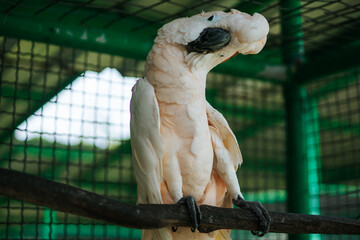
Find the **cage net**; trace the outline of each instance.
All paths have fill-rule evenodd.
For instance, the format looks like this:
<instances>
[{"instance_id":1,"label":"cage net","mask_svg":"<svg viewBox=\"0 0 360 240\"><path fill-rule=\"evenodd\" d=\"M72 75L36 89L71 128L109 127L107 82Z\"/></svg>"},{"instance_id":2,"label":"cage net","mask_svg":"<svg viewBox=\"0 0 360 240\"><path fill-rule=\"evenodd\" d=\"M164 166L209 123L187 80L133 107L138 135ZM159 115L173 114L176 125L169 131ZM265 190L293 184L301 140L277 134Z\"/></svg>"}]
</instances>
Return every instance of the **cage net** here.
<instances>
[{"instance_id":1,"label":"cage net","mask_svg":"<svg viewBox=\"0 0 360 240\"><path fill-rule=\"evenodd\" d=\"M124 202L136 204L136 184L131 165L131 151L129 139L129 102L132 88L136 78L142 75L144 62L103 54L36 42L2 37L1 92L1 167L28 173L75 186ZM208 79L207 94L208 101L225 115L237 137L245 160L243 167L239 170L238 175L245 197L250 200L259 200L271 210L285 211L285 180L284 115L281 85L249 79L244 79L218 74L210 74ZM0 229L2 239L20 239L25 238L48 239L86 239L90 238L113 239L140 239L140 231L113 226L7 198L1 196ZM245 231L234 231L234 237L252 236ZM278 238L278 234L269 234L266 238Z\"/></svg>"},{"instance_id":2,"label":"cage net","mask_svg":"<svg viewBox=\"0 0 360 240\"><path fill-rule=\"evenodd\" d=\"M28 173L71 185L130 204L136 204L136 185L131 164L131 150L129 138L129 103L131 88L144 69L144 61L119 56L115 50L113 54L104 46L96 51L67 47L67 43L51 44L32 35L31 40L7 37L13 33L1 31L0 50L0 167ZM309 199L310 213L355 219L360 213L360 78L358 69L339 73L304 84L307 96L301 107L306 122L304 142L307 150L302 159L307 162L309 186ZM236 136L245 162L237 172L240 185L246 199L261 201L269 211L285 212L287 196L286 169L286 129L283 81L274 81L256 76L240 77L229 74L210 73L207 82L206 96L208 101L225 116ZM286 10L279 1L149 1L70 1L66 0L46 1L0 1L1 21L6 15L9 23L15 15L23 20L33 19L65 24L92 27L115 32L121 29L129 34L142 34L153 39L155 29L177 17L194 15L202 11L238 9L250 13L259 12L267 18L270 24L269 38L265 49L255 60L273 64L282 64L281 49L283 42L297 39L282 36L281 25L289 16L281 16L281 11ZM80 217L0 196L0 239L140 239L140 230L120 227ZM307 57L320 55L341 45L346 45L358 40L359 34L360 5L358 1L337 0L333 1L300 1L299 10L303 19L302 33ZM360 239L359 236L311 235L311 239ZM258 239L247 231L232 231L232 239ZM271 233L262 239L288 239L288 235Z\"/></svg>"},{"instance_id":3,"label":"cage net","mask_svg":"<svg viewBox=\"0 0 360 240\"><path fill-rule=\"evenodd\" d=\"M122 58L93 52L76 50L48 44L2 37L1 91L1 167L28 173L71 185L125 202L135 204L136 198L136 185L131 166L131 153L129 139L129 102L132 88L143 67L143 63ZM25 238L46 239L86 239L90 238L113 239L126 239L139 238L138 231L116 227L25 203L1 197L0 228L0 239L21 239Z\"/></svg>"},{"instance_id":4,"label":"cage net","mask_svg":"<svg viewBox=\"0 0 360 240\"><path fill-rule=\"evenodd\" d=\"M240 185L245 198L252 201L260 201L270 211L275 211L282 212L286 211L286 206L285 202L286 196L285 145L284 114L284 103L282 86L278 84L251 79L240 78L221 74L210 74L207 81L207 98L210 104L218 110L224 115L237 138L243 157L244 162L237 173ZM233 239L258 239L247 231L232 231ZM264 236L264 239L286 239L286 234L280 234L270 233Z\"/></svg>"},{"instance_id":5,"label":"cage net","mask_svg":"<svg viewBox=\"0 0 360 240\"><path fill-rule=\"evenodd\" d=\"M359 157L360 151L360 133L359 129L360 117L360 80L359 70L355 70L339 74L311 83L306 86L309 96L307 123L310 127L306 128L308 137L307 146L312 152L307 156L308 160L312 188L310 192L310 203L315 214L318 214L355 219L359 216L360 208L359 202L360 194L360 161ZM322 239L359 239L359 237L341 235L337 236L331 235L326 235Z\"/></svg>"}]
</instances>

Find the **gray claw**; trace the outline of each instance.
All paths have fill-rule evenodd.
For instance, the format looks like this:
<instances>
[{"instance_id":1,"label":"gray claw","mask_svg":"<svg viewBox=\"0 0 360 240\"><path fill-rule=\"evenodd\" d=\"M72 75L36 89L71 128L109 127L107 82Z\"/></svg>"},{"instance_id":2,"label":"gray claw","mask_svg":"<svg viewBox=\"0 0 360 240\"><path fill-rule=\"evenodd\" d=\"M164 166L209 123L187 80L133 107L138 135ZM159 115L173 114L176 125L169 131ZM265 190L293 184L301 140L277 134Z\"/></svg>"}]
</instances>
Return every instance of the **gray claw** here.
<instances>
[{"instance_id":1,"label":"gray claw","mask_svg":"<svg viewBox=\"0 0 360 240\"><path fill-rule=\"evenodd\" d=\"M267 232L268 234L270 226L271 218L268 212L259 201L247 201L242 198L239 195L237 199L233 199L233 204L241 208L246 208L252 211L257 217L259 219L260 231L251 231L252 233L253 234L259 237L263 237Z\"/></svg>"},{"instance_id":2,"label":"gray claw","mask_svg":"<svg viewBox=\"0 0 360 240\"><path fill-rule=\"evenodd\" d=\"M193 196L189 195L190 196L183 197L176 203L179 204L186 204L189 211L189 214L192 225L191 230L193 232L195 232L199 225L202 217L199 206L198 206L197 202L194 198ZM172 227L172 231L175 232L177 231L177 225L176 227Z\"/></svg>"}]
</instances>

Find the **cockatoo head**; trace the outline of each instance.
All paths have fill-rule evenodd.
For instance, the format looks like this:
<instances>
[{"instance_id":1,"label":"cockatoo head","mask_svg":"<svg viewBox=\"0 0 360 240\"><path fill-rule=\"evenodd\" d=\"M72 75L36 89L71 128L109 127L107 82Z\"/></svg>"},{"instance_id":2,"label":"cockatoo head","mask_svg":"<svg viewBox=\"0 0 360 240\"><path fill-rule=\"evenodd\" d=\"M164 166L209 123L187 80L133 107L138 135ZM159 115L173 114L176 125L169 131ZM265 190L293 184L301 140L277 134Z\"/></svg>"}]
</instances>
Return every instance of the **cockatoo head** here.
<instances>
[{"instance_id":1,"label":"cockatoo head","mask_svg":"<svg viewBox=\"0 0 360 240\"><path fill-rule=\"evenodd\" d=\"M229 12L218 11L203 13L187 18L180 18L166 24L158 31L158 35L154 42L161 44L174 44L183 47L185 54L185 62L192 68L198 68L205 65L208 71L218 64L227 60L234 55L238 53L245 54L256 54L260 52L266 43L267 35L269 31L269 26L267 20L261 15L256 13L252 16L234 9Z\"/></svg>"}]
</instances>

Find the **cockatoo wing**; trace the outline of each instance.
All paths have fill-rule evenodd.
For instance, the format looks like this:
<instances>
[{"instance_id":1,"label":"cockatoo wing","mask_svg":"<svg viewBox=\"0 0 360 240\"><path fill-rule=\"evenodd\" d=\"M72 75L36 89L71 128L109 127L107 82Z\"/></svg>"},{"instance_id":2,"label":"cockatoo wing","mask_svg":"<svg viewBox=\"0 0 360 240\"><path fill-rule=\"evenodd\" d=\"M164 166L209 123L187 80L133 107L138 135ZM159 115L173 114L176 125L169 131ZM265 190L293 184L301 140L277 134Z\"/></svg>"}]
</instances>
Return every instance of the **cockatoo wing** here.
<instances>
[{"instance_id":1,"label":"cockatoo wing","mask_svg":"<svg viewBox=\"0 0 360 240\"><path fill-rule=\"evenodd\" d=\"M150 204L162 204L161 189L160 185L162 181L162 158L164 154L164 146L161 134L160 133L160 121L159 108L153 86L144 78L140 78L132 90L133 93L130 105L131 118L130 123L131 137L132 157L134 170L137 183L137 194L138 196L137 203ZM142 235L142 239L149 239L168 240L172 239L171 231L167 228L160 229L143 231Z\"/></svg>"},{"instance_id":2,"label":"cockatoo wing","mask_svg":"<svg viewBox=\"0 0 360 240\"><path fill-rule=\"evenodd\" d=\"M131 91L133 92L130 106L131 118L130 122L132 154L133 165L138 188L138 203L151 204L162 204L160 186L162 179L162 166L161 162L164 152L164 146L161 134L160 133L160 120L158 103L155 95L153 86L149 84L146 78L140 78Z\"/></svg>"},{"instance_id":3,"label":"cockatoo wing","mask_svg":"<svg viewBox=\"0 0 360 240\"><path fill-rule=\"evenodd\" d=\"M223 144L227 150L230 156L230 158L236 172L238 167L243 162L241 153L235 136L222 114L215 109L207 102L206 108L208 120L210 127L210 131L216 131L216 135L222 139ZM215 238L215 240L231 240L230 230L226 229L221 229L218 233ZM221 207L228 208L232 208L232 197L229 192L226 192Z\"/></svg>"},{"instance_id":4,"label":"cockatoo wing","mask_svg":"<svg viewBox=\"0 0 360 240\"><path fill-rule=\"evenodd\" d=\"M220 112L219 112L215 109L207 102L206 110L207 112L208 119L209 125L214 127L218 132L222 139L225 147L228 151L230 155L232 162L234 166L235 170L237 170L238 166L242 164L243 160L242 157L238 143L234 134L230 128L226 120Z\"/></svg>"}]
</instances>

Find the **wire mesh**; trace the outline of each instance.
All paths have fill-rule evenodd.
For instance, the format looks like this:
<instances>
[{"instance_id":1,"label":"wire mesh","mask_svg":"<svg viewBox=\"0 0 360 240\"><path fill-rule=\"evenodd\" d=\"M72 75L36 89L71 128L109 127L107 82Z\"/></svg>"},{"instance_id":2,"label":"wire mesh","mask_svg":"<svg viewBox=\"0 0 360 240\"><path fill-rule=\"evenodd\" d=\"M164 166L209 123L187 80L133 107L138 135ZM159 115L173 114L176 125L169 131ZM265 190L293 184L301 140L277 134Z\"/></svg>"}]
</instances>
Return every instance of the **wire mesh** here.
<instances>
[{"instance_id":1,"label":"wire mesh","mask_svg":"<svg viewBox=\"0 0 360 240\"><path fill-rule=\"evenodd\" d=\"M337 74L313 83L308 84L307 88L311 102L309 109L312 113L307 122L316 122L316 127L308 130L308 135L312 136L315 141L308 142L308 147L316 149L311 157L314 162L312 170L317 177L313 179L318 185L318 190L313 192L311 196L312 201L317 201L318 214L355 219L359 215L360 211L359 198L360 200L360 161L359 157L360 149L360 103L360 79L359 70ZM322 239L359 239L359 236L342 236L324 235Z\"/></svg>"},{"instance_id":2,"label":"wire mesh","mask_svg":"<svg viewBox=\"0 0 360 240\"><path fill-rule=\"evenodd\" d=\"M140 76L143 65L138 62L104 54L65 48L48 44L2 37L1 94L0 102L1 108L1 140L0 147L1 155L0 166L6 168L29 173L60 182L73 185L93 192L129 203L135 204L136 196L136 184L132 173L129 137L129 112L128 105L132 86L135 82L135 78L123 78L118 71L131 76ZM58 239L119 238L124 239L139 238L139 231L120 228L21 202L0 197L0 239L20 239L24 238L45 239Z\"/></svg>"},{"instance_id":3,"label":"wire mesh","mask_svg":"<svg viewBox=\"0 0 360 240\"><path fill-rule=\"evenodd\" d=\"M224 115L237 138L243 157L244 162L237 172L240 185L246 199L253 201L260 201L270 211L277 211L282 212L286 211L286 206L285 202L286 196L285 146L284 113L284 103L282 85L261 81L254 79L240 78L218 74L210 74L207 81L207 98L209 102ZM248 231L232 231L233 239L258 239ZM287 234L280 234L270 233L264 236L264 239L286 239Z\"/></svg>"},{"instance_id":4,"label":"wire mesh","mask_svg":"<svg viewBox=\"0 0 360 240\"><path fill-rule=\"evenodd\" d=\"M136 196L136 186L131 167L127 124L122 121L113 123L112 116L121 117L128 114L128 100L130 89L125 81L130 81L133 85L133 79L120 80L112 75L103 75L108 67L116 67L124 76L141 76L144 63L109 55L60 47L53 45L4 37L2 39L1 123L1 167L22 171L86 189L93 192L134 204ZM282 98L281 85L213 74L209 78L207 92L208 100L225 115L237 136L243 151L245 162L239 173L240 182L246 197L250 200L260 200L272 210L284 211L285 188L284 171L284 141ZM139 231L111 226L2 197L0 218L1 238L6 239L11 238L15 239L31 237L39 239L63 239L106 238L139 239ZM235 237L250 236L244 233L234 233ZM104 105L94 104L106 100Z\"/></svg>"},{"instance_id":5,"label":"wire mesh","mask_svg":"<svg viewBox=\"0 0 360 240\"><path fill-rule=\"evenodd\" d=\"M66 0L48 1L37 1L35 5L33 1L26 0L16 1L9 1L1 0L4 10L4 14L19 13L38 18L63 22L70 22L73 24L84 24L90 26L95 26L103 29L108 28L118 29L124 27L124 19L131 19L135 21L128 32L139 31L146 31L152 27L156 29L163 24L179 17L187 16L191 16L202 11L222 10L227 11L231 8L235 8L243 11L252 13L256 11L264 15L269 21L271 25L267 49L280 49L282 40L281 31L281 22L287 20L289 16L282 16L279 14L282 9L278 1L273 0L261 1L215 1L211 0L203 1L187 1L187 2L172 0L164 1L160 0L146 1L130 1L126 0L122 1L113 0L99 1L92 0L86 1L70 1ZM338 47L347 43L358 39L360 32L359 28L360 20L360 3L355 0L347 0L313 1L303 0L300 7L303 20L303 27L301 30L304 34L303 39L305 43L308 54L314 54L326 51L332 47ZM143 20L135 23L136 18Z\"/></svg>"},{"instance_id":6,"label":"wire mesh","mask_svg":"<svg viewBox=\"0 0 360 240\"><path fill-rule=\"evenodd\" d=\"M126 122L117 120L128 114L128 98L133 79L119 76L138 77L142 75L144 62L112 55L15 38L0 37L0 167L17 170L72 185L125 202L134 204L136 199L136 188L131 165L131 153ZM337 74L305 85L309 97L302 108L307 122L306 133L307 154L303 158L308 164L310 188L309 193L310 213L353 218L360 214L359 204L360 100L359 70ZM219 74L210 74L208 78L207 100L225 116L238 139L245 162L238 172L240 185L247 200L259 200L271 211L286 211L285 116L282 84L251 79ZM153 36L161 25L177 17L190 16L202 11L238 9L249 13L260 12L270 21L270 33L266 48L256 59L274 63L282 63L281 52L282 42L297 40L291 37L284 39L281 33L281 26L297 9L290 9L289 15L279 15L283 8L278 1L169 1L87 0L78 1L60 0L49 1L37 0L26 0L12 1L0 0L1 16L18 16L45 21L116 31L121 30L129 34L138 33L144 36ZM6 198L0 196L0 239L140 239L140 231L118 227ZM303 21L301 40L305 43L307 57L318 55L350 43L356 46L360 31L359 23L360 15L359 2L355 0L313 1L302 0L300 8ZM233 231L233 239L256 239L247 231ZM311 239L360 239L356 236L344 236L322 235ZM288 239L286 234L268 234L263 239Z\"/></svg>"}]
</instances>

